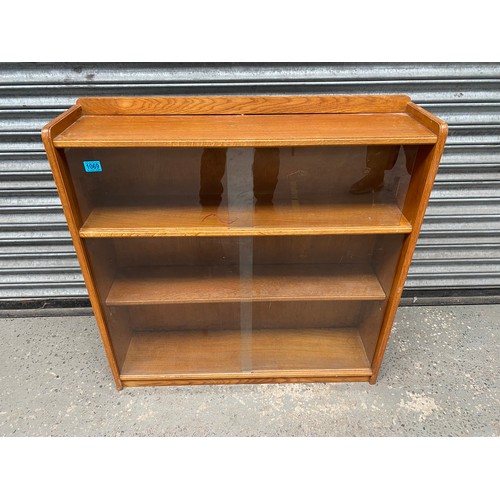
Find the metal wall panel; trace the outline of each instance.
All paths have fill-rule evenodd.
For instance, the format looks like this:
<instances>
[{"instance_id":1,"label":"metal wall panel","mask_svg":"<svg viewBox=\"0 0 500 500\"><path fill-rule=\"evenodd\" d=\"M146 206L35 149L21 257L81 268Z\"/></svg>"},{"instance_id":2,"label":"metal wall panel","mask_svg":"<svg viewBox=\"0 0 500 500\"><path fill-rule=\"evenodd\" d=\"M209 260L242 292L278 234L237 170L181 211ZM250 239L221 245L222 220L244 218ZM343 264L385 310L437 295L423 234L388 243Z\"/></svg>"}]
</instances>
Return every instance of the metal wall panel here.
<instances>
[{"instance_id":1,"label":"metal wall panel","mask_svg":"<svg viewBox=\"0 0 500 500\"><path fill-rule=\"evenodd\" d=\"M462 290L481 296L485 290L500 289L500 64L411 63L259 64L228 63L224 64L66 63L0 63L0 303L36 300L83 299L87 297L56 190L40 138L40 130L44 124L73 104L78 97L96 95L182 95L191 94L304 93L373 94L402 93L449 123L449 136L405 289L405 295L432 293L436 295Z\"/></svg>"}]
</instances>

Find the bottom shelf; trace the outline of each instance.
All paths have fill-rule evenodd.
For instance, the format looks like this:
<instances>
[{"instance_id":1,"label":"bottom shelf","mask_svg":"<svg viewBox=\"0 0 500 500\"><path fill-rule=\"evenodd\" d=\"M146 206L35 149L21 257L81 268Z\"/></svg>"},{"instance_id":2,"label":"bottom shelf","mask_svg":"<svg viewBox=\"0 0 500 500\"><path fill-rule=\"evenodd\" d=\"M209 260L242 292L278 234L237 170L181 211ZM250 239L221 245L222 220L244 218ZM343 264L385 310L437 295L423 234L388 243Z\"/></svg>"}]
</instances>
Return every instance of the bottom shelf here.
<instances>
[{"instance_id":1,"label":"bottom shelf","mask_svg":"<svg viewBox=\"0 0 500 500\"><path fill-rule=\"evenodd\" d=\"M357 330L347 328L343 329L267 330L259 330L246 334L239 331L208 332L204 331L146 332L134 332L121 372L121 380L127 385L175 384L184 381L203 383L241 383L247 381L276 382L294 379L301 381L339 378L343 380L368 380L372 372L363 344Z\"/></svg>"}]
</instances>

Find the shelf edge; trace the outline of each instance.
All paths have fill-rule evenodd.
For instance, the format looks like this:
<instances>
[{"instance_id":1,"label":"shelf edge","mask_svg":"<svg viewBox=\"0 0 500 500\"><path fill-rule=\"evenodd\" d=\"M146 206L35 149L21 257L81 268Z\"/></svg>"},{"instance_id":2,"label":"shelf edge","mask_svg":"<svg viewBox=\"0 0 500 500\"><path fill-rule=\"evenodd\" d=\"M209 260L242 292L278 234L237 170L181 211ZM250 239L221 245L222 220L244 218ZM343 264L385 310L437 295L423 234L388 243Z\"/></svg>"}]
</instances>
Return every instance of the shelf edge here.
<instances>
[{"instance_id":1,"label":"shelf edge","mask_svg":"<svg viewBox=\"0 0 500 500\"><path fill-rule=\"evenodd\" d=\"M371 368L364 368L354 369L315 370L260 370L248 372L234 373L203 373L181 374L129 375L121 374L120 377L123 382L129 382L134 381L143 382L160 381L164 382L177 381L185 381L190 383L194 380L204 381L203 383L213 383L214 379L231 381L248 380L256 380L260 379L264 380L285 379L299 379L306 380L314 378L320 380L327 378L342 378L346 377L353 378L366 377L367 379L371 376L372 372Z\"/></svg>"},{"instance_id":2,"label":"shelf edge","mask_svg":"<svg viewBox=\"0 0 500 500\"><path fill-rule=\"evenodd\" d=\"M252 228L248 228L233 229L229 228L198 230L148 229L143 230L131 229L94 229L82 227L80 233L80 238L109 238L132 237L221 237L253 236L255 237L262 236L296 236L319 235L372 234L408 234L412 232L412 225L405 219L404 223L398 226L368 226L353 228L335 228L327 229L321 228L317 230L309 228L292 230L288 229L280 230L273 229L265 230Z\"/></svg>"},{"instance_id":3,"label":"shelf edge","mask_svg":"<svg viewBox=\"0 0 500 500\"><path fill-rule=\"evenodd\" d=\"M209 141L205 140L195 141L152 141L148 140L92 141L60 139L56 138L53 142L55 147L60 149L69 148L126 148L149 147L167 148L168 147L191 148L214 147L267 147L322 146L358 146L381 145L429 145L437 143L437 137L424 137L416 138L407 138L391 137L390 139L384 138L375 138L365 137L358 139L343 139L339 140L329 139L312 139L274 140L270 139L262 140L244 140L240 141L232 140L213 140Z\"/></svg>"}]
</instances>

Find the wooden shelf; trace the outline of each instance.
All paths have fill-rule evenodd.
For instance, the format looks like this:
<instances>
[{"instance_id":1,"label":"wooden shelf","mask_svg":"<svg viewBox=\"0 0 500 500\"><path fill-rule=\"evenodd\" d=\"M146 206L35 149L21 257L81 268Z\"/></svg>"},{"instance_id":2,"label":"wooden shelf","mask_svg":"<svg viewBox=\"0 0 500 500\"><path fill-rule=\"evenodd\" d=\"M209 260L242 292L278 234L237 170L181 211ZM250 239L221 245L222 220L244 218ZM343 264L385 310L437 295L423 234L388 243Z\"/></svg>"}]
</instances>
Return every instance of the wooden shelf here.
<instances>
[{"instance_id":1,"label":"wooden shelf","mask_svg":"<svg viewBox=\"0 0 500 500\"><path fill-rule=\"evenodd\" d=\"M367 113L356 114L246 115L213 115L155 116L99 115L83 116L54 138L54 145L61 148L70 147L174 147L257 146L346 145L388 144L434 144L438 137L430 130L406 113Z\"/></svg>"},{"instance_id":2,"label":"wooden shelf","mask_svg":"<svg viewBox=\"0 0 500 500\"><path fill-rule=\"evenodd\" d=\"M275 376L321 376L325 377L340 376L369 377L372 372L360 337L356 329L308 329L304 330L259 330L243 335L238 331L227 331L209 332L203 331L135 332L132 337L121 372L122 381L187 378L212 378L219 376L230 379Z\"/></svg>"},{"instance_id":3,"label":"wooden shelf","mask_svg":"<svg viewBox=\"0 0 500 500\"><path fill-rule=\"evenodd\" d=\"M122 272L115 278L105 303L110 306L122 306L156 304L191 303L236 302L243 300L262 301L342 300L385 300L385 294L375 274L369 265L300 264L290 265L254 265L250 279L244 279L240 274L240 269L235 266L192 266L148 267L132 268Z\"/></svg>"},{"instance_id":4,"label":"wooden shelf","mask_svg":"<svg viewBox=\"0 0 500 500\"><path fill-rule=\"evenodd\" d=\"M363 203L355 201L349 203L279 204L257 207L253 210L241 210L224 207L210 209L193 206L163 206L148 204L129 206L111 206L94 208L80 230L80 237L85 238L118 237L206 236L257 236L335 234L374 234L411 233L412 227L395 203L388 202L374 203Z\"/></svg>"}]
</instances>

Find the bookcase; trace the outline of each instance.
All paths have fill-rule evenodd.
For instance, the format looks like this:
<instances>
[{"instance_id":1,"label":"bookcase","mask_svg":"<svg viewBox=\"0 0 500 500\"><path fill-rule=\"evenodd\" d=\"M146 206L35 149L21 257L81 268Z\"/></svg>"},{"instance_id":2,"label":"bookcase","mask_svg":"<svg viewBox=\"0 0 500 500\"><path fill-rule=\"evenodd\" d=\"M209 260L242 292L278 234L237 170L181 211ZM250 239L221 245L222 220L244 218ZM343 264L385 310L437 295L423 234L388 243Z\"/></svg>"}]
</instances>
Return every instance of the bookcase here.
<instances>
[{"instance_id":1,"label":"bookcase","mask_svg":"<svg viewBox=\"0 0 500 500\"><path fill-rule=\"evenodd\" d=\"M132 97L85 97L42 129L42 136L114 380L118 389L128 386L235 383L376 381L447 135L447 124L401 95L254 95L246 96Z\"/></svg>"}]
</instances>

